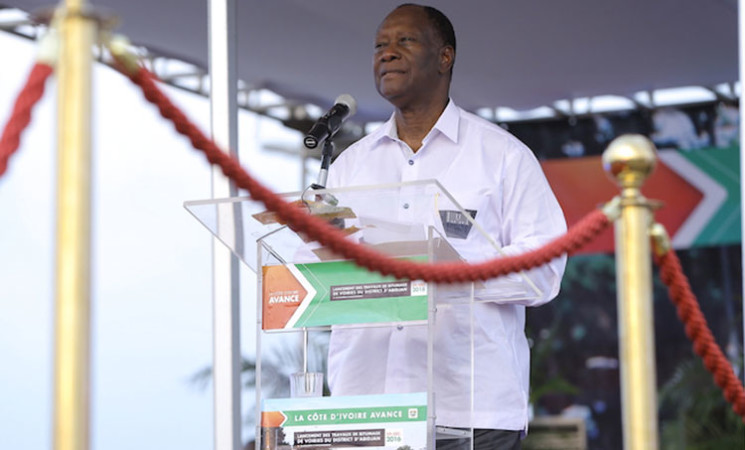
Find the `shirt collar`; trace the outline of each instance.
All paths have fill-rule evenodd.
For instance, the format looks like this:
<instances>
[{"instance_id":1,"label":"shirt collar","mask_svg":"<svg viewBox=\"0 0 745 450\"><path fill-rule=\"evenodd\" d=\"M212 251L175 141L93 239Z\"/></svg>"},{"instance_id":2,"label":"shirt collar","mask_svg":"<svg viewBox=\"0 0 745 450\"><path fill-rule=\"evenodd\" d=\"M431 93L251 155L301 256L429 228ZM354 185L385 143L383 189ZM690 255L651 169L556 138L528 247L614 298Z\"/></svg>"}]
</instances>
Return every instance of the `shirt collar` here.
<instances>
[{"instance_id":1,"label":"shirt collar","mask_svg":"<svg viewBox=\"0 0 745 450\"><path fill-rule=\"evenodd\" d=\"M460 117L458 108L450 98L447 106L433 127L424 140L425 143L432 138L434 129L438 131L453 142L457 144L458 140L458 132ZM395 125L395 113L393 113L386 123L381 128L381 133L378 139L386 137L394 140L398 140L397 129Z\"/></svg>"},{"instance_id":2,"label":"shirt collar","mask_svg":"<svg viewBox=\"0 0 745 450\"><path fill-rule=\"evenodd\" d=\"M450 99L447 106L434 126L432 130L437 130L454 143L458 144L458 133L460 117L459 110L452 100ZM427 137L425 137L425 141L431 139L432 132L431 130Z\"/></svg>"}]
</instances>

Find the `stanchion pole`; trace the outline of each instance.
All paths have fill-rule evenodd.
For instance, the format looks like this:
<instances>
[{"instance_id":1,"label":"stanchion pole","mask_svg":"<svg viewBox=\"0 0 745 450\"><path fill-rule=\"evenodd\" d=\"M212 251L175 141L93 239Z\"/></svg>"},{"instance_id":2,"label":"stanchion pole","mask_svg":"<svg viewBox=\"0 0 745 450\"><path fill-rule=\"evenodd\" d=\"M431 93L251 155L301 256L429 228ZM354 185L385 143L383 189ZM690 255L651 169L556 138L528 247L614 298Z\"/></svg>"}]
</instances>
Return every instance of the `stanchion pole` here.
<instances>
[{"instance_id":1,"label":"stanchion pole","mask_svg":"<svg viewBox=\"0 0 745 450\"><path fill-rule=\"evenodd\" d=\"M658 448L656 379L653 325L651 256L650 249L651 204L641 193L640 188L655 166L655 147L648 138L638 135L625 135L614 140L605 151L602 158L604 168L621 188L621 216L615 223L616 267L617 279L622 408L624 449L641 450L653 450Z\"/></svg>"},{"instance_id":2,"label":"stanchion pole","mask_svg":"<svg viewBox=\"0 0 745 450\"><path fill-rule=\"evenodd\" d=\"M53 446L57 450L84 450L89 448L90 310L90 184L91 177L90 124L92 46L95 32L95 22L87 18L85 0L66 0L58 16L61 43L58 67L58 159L56 257L56 287L55 310Z\"/></svg>"}]
</instances>

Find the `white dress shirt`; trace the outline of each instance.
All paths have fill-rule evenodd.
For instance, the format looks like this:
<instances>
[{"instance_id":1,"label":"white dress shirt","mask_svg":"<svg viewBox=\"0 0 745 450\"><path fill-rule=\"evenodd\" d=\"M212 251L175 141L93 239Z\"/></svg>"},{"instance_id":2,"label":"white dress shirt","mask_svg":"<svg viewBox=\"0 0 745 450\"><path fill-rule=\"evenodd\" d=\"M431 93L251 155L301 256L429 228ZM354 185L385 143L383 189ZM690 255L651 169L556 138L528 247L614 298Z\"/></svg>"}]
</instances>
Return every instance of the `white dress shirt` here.
<instances>
[{"instance_id":1,"label":"white dress shirt","mask_svg":"<svg viewBox=\"0 0 745 450\"><path fill-rule=\"evenodd\" d=\"M520 254L539 247L567 231L564 216L533 153L515 137L499 127L459 108L451 100L434 127L424 139L421 148L415 153L398 137L394 118L344 151L329 169L328 188L437 179L467 211L475 211L475 220L496 242L505 254ZM438 312L435 346L435 404L437 425L512 430L525 430L528 420L529 369L529 346L524 333L525 307L546 303L557 295L566 260L560 257L549 264L526 272L543 294L537 297L515 300L501 298L475 304L473 318L474 356L474 396L473 415L470 406L471 367L470 348L470 315L458 306ZM369 328L335 328L332 332L328 358L329 383L332 395L353 395L426 391L426 325ZM467 239L456 237L448 240L471 263L499 255L494 248L470 237L476 233L470 229Z\"/></svg>"}]
</instances>

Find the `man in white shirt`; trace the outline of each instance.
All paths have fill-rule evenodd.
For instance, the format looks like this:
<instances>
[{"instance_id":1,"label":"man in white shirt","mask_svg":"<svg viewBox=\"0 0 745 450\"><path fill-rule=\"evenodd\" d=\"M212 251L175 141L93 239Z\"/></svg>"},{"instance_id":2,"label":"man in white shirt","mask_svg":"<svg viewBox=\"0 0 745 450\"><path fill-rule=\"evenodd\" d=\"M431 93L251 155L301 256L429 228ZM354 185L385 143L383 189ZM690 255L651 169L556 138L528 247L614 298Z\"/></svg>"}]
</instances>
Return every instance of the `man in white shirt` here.
<instances>
[{"instance_id":1,"label":"man in white shirt","mask_svg":"<svg viewBox=\"0 0 745 450\"><path fill-rule=\"evenodd\" d=\"M344 151L330 168L328 187L392 183L436 178L507 254L519 254L539 247L567 231L563 214L532 152L521 142L501 128L457 107L448 95L455 55L455 36L449 20L439 10L426 6L407 4L395 8L377 29L373 62L376 90L395 107L391 120ZM473 413L461 397L470 391L469 348L452 336L469 334L470 321L459 314L438 314L438 326L448 332L436 338L435 396L437 425L474 429L475 449L518 449L528 421L529 347L524 333L525 307L543 304L557 295L566 260L562 258L527 272L542 294L537 297L519 300L499 299L474 305L474 396ZM329 382L332 395L350 395L426 391L426 328L421 325L358 329L334 329L329 350ZM497 252L474 237L476 231L457 223L448 235L453 246L471 262L493 258ZM461 448L458 440L438 441L437 449Z\"/></svg>"}]
</instances>

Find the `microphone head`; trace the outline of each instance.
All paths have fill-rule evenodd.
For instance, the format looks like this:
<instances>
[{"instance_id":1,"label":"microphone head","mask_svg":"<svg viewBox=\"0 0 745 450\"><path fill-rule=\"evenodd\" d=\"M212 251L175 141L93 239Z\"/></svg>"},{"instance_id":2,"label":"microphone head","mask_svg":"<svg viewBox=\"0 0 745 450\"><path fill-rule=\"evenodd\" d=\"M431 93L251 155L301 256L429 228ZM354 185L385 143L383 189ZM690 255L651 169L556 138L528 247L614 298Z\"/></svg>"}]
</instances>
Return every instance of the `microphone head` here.
<instances>
[{"instance_id":1,"label":"microphone head","mask_svg":"<svg viewBox=\"0 0 745 450\"><path fill-rule=\"evenodd\" d=\"M349 112L347 117L350 117L356 113L357 103L353 96L349 94L341 94L335 99L335 104L343 104L349 108Z\"/></svg>"}]
</instances>

